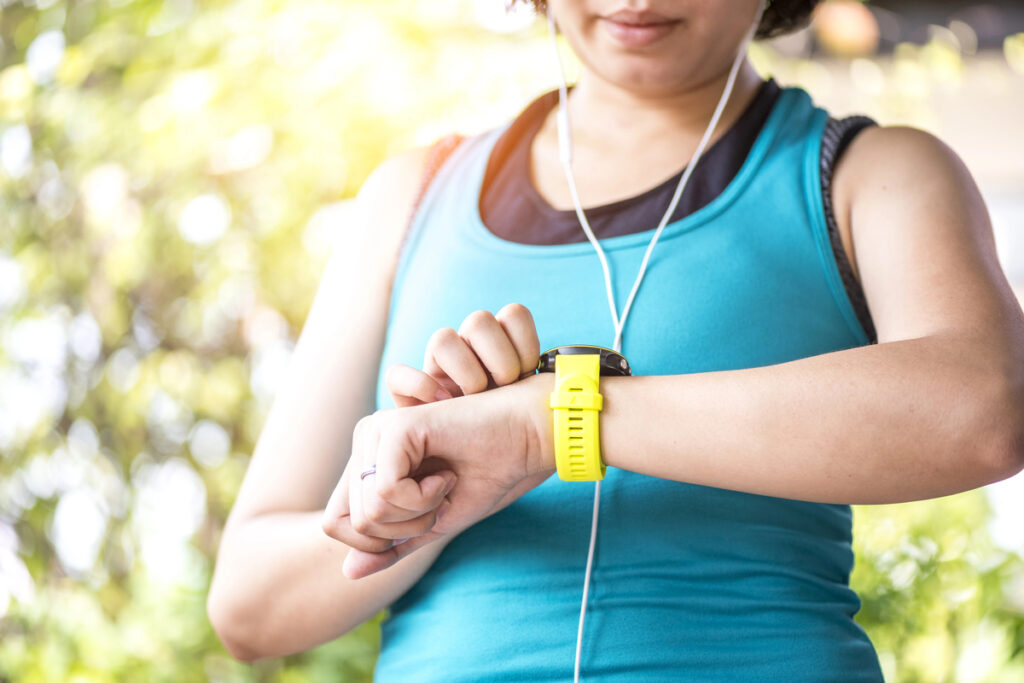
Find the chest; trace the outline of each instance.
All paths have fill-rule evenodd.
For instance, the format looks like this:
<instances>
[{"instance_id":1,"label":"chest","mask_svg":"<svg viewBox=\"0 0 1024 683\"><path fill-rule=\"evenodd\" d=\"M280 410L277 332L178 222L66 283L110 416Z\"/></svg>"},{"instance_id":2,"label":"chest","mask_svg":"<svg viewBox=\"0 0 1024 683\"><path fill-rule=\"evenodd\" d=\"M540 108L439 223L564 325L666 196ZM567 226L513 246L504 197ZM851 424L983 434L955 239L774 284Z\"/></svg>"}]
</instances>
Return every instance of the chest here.
<instances>
[{"instance_id":1,"label":"chest","mask_svg":"<svg viewBox=\"0 0 1024 683\"><path fill-rule=\"evenodd\" d=\"M865 344L832 258L821 201L817 142L826 116L816 114L786 137L771 130L752 150L746 163L726 190L700 210L666 226L650 254L645 274L626 320L622 349L636 374L676 374L764 366ZM600 259L590 242L549 245L522 244L498 238L482 224L476 205L489 152L498 132L467 142L445 176L441 175L412 231L395 280L378 394L379 405L389 405L382 371L396 362L419 366L429 337L438 329L456 324L477 309L496 311L510 302L520 303L532 311L542 349L571 343L611 346L615 336ZM616 310L621 315L654 234L654 228L603 239Z\"/></svg>"},{"instance_id":2,"label":"chest","mask_svg":"<svg viewBox=\"0 0 1024 683\"><path fill-rule=\"evenodd\" d=\"M573 173L582 208L607 205L637 196L661 184L681 171L686 164L679 161L688 158L700 139L684 136L674 140L654 139L638 139L631 142L601 143L597 141L588 142L583 135L579 141L574 138ZM550 116L531 142L528 164L531 184L548 204L558 210L573 210L573 204L565 172L558 154L558 140L553 120Z\"/></svg>"}]
</instances>

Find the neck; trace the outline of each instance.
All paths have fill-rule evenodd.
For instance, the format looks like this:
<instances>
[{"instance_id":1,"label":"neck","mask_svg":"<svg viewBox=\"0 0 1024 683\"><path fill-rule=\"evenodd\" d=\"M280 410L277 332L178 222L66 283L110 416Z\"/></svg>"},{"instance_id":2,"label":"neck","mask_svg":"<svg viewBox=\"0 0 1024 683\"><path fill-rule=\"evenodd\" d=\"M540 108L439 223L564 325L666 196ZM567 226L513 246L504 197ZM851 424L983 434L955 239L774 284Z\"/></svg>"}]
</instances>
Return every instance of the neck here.
<instances>
[{"instance_id":1,"label":"neck","mask_svg":"<svg viewBox=\"0 0 1024 683\"><path fill-rule=\"evenodd\" d=\"M568 104L574 142L589 146L629 146L658 141L660 145L674 141L699 139L703 134L721 97L728 79L728 70L690 88L664 94L648 94L624 89L584 69L579 81L569 93ZM763 81L745 58L737 75L733 90L712 140L730 127L751 101Z\"/></svg>"}]
</instances>

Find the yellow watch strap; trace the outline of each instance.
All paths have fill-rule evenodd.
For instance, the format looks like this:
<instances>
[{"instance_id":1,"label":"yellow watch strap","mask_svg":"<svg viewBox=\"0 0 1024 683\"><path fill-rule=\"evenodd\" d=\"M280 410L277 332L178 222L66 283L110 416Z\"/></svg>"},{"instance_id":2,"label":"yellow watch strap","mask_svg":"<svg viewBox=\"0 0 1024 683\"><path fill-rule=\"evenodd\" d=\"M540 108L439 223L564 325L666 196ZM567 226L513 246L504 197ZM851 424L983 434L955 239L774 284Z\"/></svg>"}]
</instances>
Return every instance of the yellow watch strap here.
<instances>
[{"instance_id":1,"label":"yellow watch strap","mask_svg":"<svg viewBox=\"0 0 1024 683\"><path fill-rule=\"evenodd\" d=\"M602 396L599 392L600 358L599 354L560 354L555 357L555 389L550 395L550 405L553 411L556 468L560 479L568 481L596 481L604 478L606 468L600 457L598 412L602 409Z\"/></svg>"}]
</instances>

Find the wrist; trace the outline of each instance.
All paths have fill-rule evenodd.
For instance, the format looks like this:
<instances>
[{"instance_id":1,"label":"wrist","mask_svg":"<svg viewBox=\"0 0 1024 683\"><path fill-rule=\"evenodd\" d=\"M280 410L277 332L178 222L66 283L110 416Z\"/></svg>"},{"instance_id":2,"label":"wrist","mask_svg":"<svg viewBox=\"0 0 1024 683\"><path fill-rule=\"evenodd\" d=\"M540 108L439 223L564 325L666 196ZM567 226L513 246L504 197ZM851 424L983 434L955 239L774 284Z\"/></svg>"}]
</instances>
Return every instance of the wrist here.
<instances>
[{"instance_id":1,"label":"wrist","mask_svg":"<svg viewBox=\"0 0 1024 683\"><path fill-rule=\"evenodd\" d=\"M549 397L555 386L555 377L553 373L538 373L516 383L523 388L525 394L523 403L526 427L528 431L527 467L530 475L545 472L549 474L556 472L552 415L549 405Z\"/></svg>"}]
</instances>

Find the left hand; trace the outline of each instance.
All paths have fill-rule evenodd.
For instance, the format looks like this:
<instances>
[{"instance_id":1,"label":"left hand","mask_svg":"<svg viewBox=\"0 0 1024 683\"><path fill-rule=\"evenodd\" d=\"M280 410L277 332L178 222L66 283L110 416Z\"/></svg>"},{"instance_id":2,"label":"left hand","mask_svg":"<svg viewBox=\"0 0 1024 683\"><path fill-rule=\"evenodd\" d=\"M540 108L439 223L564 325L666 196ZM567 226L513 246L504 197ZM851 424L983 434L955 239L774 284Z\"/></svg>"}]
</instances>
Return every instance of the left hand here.
<instances>
[{"instance_id":1,"label":"left hand","mask_svg":"<svg viewBox=\"0 0 1024 683\"><path fill-rule=\"evenodd\" d=\"M548 434L541 422L550 414L545 405L553 384L553 375L544 373L489 391L422 405L377 411L359 421L353 436L353 448L349 465L325 510L324 531L351 547L342 570L350 579L360 578L389 567L404 556L429 543L458 532L497 511L542 482L555 471ZM455 474L454 485L446 497L437 495L443 487L437 475L449 478ZM424 512L425 501L438 501L437 520ZM358 474L376 464L376 473L361 480Z\"/></svg>"},{"instance_id":2,"label":"left hand","mask_svg":"<svg viewBox=\"0 0 1024 683\"><path fill-rule=\"evenodd\" d=\"M518 381L535 373L540 353L538 335L532 315L526 307L517 303L509 303L493 315L487 310L476 310L464 319L457 332L451 328L439 328L428 341L422 371L402 363L389 367L385 380L396 407L412 406L481 392Z\"/></svg>"}]
</instances>

